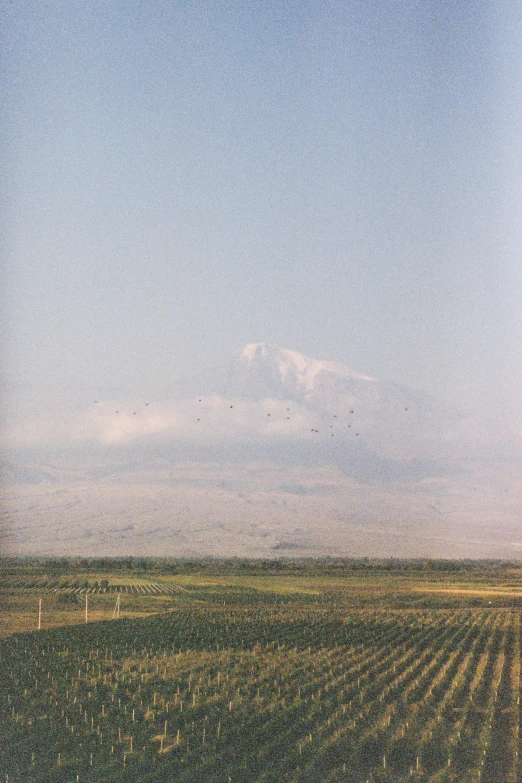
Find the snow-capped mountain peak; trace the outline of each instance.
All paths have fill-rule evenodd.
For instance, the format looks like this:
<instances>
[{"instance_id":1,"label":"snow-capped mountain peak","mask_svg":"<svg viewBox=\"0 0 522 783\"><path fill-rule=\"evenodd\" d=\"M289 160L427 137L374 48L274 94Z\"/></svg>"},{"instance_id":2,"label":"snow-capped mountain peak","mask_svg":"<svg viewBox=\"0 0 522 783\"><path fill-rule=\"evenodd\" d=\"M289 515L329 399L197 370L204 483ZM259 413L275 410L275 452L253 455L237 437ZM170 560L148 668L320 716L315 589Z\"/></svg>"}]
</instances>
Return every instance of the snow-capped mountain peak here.
<instances>
[{"instance_id":1,"label":"snow-capped mountain peak","mask_svg":"<svg viewBox=\"0 0 522 783\"><path fill-rule=\"evenodd\" d=\"M335 442L359 436L358 440L382 456L433 454L436 443L440 452L461 426L462 417L460 413L445 406L429 395L389 381L381 381L360 373L341 363L309 358L294 350L279 348L261 342L248 344L233 356L229 365L224 394L227 398L256 402L270 399L294 403L320 419Z\"/></svg>"},{"instance_id":2,"label":"snow-capped mountain peak","mask_svg":"<svg viewBox=\"0 0 522 783\"><path fill-rule=\"evenodd\" d=\"M230 366L226 384L226 391L229 395L250 398L274 397L303 400L307 399L328 376L332 379L346 379L373 382L373 378L361 374L342 364L323 360L311 359L294 350L279 348L262 343L249 343L234 356Z\"/></svg>"}]
</instances>

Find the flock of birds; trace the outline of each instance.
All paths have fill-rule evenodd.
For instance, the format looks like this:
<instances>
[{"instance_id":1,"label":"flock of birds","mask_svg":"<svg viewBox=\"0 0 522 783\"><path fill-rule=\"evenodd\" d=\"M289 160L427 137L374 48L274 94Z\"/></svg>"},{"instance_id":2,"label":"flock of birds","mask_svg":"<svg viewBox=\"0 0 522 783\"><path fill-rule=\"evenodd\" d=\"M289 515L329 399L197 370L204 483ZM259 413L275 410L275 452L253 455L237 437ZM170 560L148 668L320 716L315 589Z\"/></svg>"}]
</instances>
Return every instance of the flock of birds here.
<instances>
[{"instance_id":1,"label":"flock of birds","mask_svg":"<svg viewBox=\"0 0 522 783\"><path fill-rule=\"evenodd\" d=\"M310 431L315 434L319 434L320 430L316 428L312 427ZM352 409L349 411L350 415L355 414L355 409ZM202 403L204 398L198 398L198 403ZM149 402L144 402L144 407L149 407ZM338 419L338 415L333 413L333 419ZM234 404L230 404L229 407L230 410L234 408ZM291 420L291 416L285 416L287 421ZM291 408L286 408L286 412L289 413L291 412ZM97 400L94 400L95 406L101 401ZM133 416L137 415L139 411L133 411ZM267 414L267 418L271 418L271 414L269 411ZM199 422L201 421L201 417L197 417L196 421ZM347 423L347 427L350 429L352 425ZM330 429L334 428L334 424L330 424ZM355 436L359 436L359 432L354 432ZM408 407L404 407L404 411L408 411ZM115 413L119 415L119 410L116 410ZM332 432L330 437L334 437L334 433Z\"/></svg>"}]
</instances>

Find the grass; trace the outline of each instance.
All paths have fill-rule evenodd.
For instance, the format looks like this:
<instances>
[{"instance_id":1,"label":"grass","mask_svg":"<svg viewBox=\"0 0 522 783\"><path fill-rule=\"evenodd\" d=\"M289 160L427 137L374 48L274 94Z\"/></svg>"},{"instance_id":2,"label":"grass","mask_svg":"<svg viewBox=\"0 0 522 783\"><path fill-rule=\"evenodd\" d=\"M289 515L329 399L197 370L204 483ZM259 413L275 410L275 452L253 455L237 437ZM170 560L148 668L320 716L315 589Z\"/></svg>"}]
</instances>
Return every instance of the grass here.
<instances>
[{"instance_id":1,"label":"grass","mask_svg":"<svg viewBox=\"0 0 522 783\"><path fill-rule=\"evenodd\" d=\"M225 783L229 779L243 783L402 783L406 780L457 783L480 783L515 783L519 778L518 708L521 612L501 609L415 609L415 594L405 609L374 606L353 609L349 593L293 594L254 590L247 584L193 584L174 600L173 611L142 619L77 626L16 636L0 643L4 665L0 685L8 706L0 720L0 740L5 750L0 775L9 775L9 783L75 783L114 783L176 781L183 783ZM398 599L386 579L386 600ZM213 601L216 591L226 602Z\"/></svg>"},{"instance_id":2,"label":"grass","mask_svg":"<svg viewBox=\"0 0 522 783\"><path fill-rule=\"evenodd\" d=\"M0 718L0 741L4 750L0 773L12 783L113 783L177 781L184 783L281 783L401 783L405 780L462 783L493 783L522 781L519 738L520 638L522 597L520 571L513 566L504 572L496 563L472 564L455 572L438 564L306 563L202 562L114 564L39 561L30 563L4 563L0 593L0 650L4 665L0 672L4 711ZM118 594L122 621L112 620ZM37 632L39 600L42 604L42 630ZM86 594L89 624L85 624Z\"/></svg>"},{"instance_id":3,"label":"grass","mask_svg":"<svg viewBox=\"0 0 522 783\"><path fill-rule=\"evenodd\" d=\"M142 617L180 606L230 600L230 592L243 591L250 601L305 600L340 601L348 608L388 607L406 609L522 606L522 569L511 564L503 569L489 563L475 563L465 572L440 571L438 564L422 564L416 569L398 567L391 570L386 562L354 569L353 564L306 563L297 565L291 562L279 564L276 570L274 564L202 562L180 563L172 574L172 565L150 560L145 574L120 561L113 568L97 567L96 561L90 561L88 569L76 561L48 562L44 560L34 563L4 561L0 583L0 636L38 629L38 601L42 598L42 629L85 623L85 591L89 591L89 622L112 619L116 601L117 591L121 591L120 617ZM166 592L161 594L149 592L159 583ZM76 602L72 594L76 590Z\"/></svg>"},{"instance_id":4,"label":"grass","mask_svg":"<svg viewBox=\"0 0 522 783\"><path fill-rule=\"evenodd\" d=\"M57 595L31 591L23 595L3 595L0 613L0 638L16 633L38 630L39 599L42 598L42 611L41 628L45 629L85 623L85 601L80 598L78 604L64 605L59 602ZM157 596L153 601L147 597L133 596L128 602L125 596L121 601L120 616L132 618L148 616L167 608L169 604L169 596ZM116 601L115 596L95 595L89 597L88 614L89 623L112 619Z\"/></svg>"}]
</instances>

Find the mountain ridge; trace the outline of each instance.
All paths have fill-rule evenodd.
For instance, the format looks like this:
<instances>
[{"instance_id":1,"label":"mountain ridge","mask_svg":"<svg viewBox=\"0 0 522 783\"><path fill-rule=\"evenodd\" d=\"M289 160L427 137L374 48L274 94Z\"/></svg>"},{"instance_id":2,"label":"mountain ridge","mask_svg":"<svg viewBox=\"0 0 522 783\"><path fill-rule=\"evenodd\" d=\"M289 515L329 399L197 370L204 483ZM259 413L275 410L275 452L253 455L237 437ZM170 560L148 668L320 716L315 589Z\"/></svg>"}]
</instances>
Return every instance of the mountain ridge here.
<instances>
[{"instance_id":1,"label":"mountain ridge","mask_svg":"<svg viewBox=\"0 0 522 783\"><path fill-rule=\"evenodd\" d=\"M312 396L317 384L326 374L332 377L372 382L377 382L374 378L362 374L343 364L326 360L313 359L291 349L280 348L261 342L247 344L233 355L230 363L225 385L225 395L232 396L236 395L247 399L260 398L263 393L270 392L269 396L288 398L301 402Z\"/></svg>"}]
</instances>

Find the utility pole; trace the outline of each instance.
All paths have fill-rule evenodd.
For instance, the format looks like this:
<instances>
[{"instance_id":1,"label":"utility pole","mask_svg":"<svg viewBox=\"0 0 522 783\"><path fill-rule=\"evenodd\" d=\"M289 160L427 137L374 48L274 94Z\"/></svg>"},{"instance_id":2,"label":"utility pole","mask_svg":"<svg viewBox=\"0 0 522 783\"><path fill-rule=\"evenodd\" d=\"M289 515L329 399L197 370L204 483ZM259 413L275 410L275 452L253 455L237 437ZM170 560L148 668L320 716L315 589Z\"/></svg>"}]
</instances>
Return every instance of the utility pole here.
<instances>
[{"instance_id":1,"label":"utility pole","mask_svg":"<svg viewBox=\"0 0 522 783\"><path fill-rule=\"evenodd\" d=\"M41 630L41 624L42 604L42 600L40 597L39 601L38 618L38 630Z\"/></svg>"},{"instance_id":2,"label":"utility pole","mask_svg":"<svg viewBox=\"0 0 522 783\"><path fill-rule=\"evenodd\" d=\"M118 593L117 599L115 607L113 611L113 619L115 618L119 619L120 615L120 601L121 595Z\"/></svg>"},{"instance_id":3,"label":"utility pole","mask_svg":"<svg viewBox=\"0 0 522 783\"><path fill-rule=\"evenodd\" d=\"M85 598L85 622L87 625L88 621L88 594L86 591Z\"/></svg>"}]
</instances>

